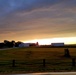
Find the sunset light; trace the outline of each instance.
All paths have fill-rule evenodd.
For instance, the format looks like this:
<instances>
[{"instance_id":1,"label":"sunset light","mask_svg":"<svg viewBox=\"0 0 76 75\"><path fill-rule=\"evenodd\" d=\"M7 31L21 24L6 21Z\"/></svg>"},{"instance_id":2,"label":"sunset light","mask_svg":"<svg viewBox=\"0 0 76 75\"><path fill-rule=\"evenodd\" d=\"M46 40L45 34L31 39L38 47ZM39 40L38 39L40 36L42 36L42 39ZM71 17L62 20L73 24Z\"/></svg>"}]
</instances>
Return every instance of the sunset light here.
<instances>
[{"instance_id":1,"label":"sunset light","mask_svg":"<svg viewBox=\"0 0 76 75\"><path fill-rule=\"evenodd\" d=\"M76 37L65 37L67 38L63 37L65 38L54 38L42 39L36 39L28 41L23 41L26 43L34 43L38 42L40 46L41 45L48 45L52 43L59 43L72 44L76 44Z\"/></svg>"}]
</instances>

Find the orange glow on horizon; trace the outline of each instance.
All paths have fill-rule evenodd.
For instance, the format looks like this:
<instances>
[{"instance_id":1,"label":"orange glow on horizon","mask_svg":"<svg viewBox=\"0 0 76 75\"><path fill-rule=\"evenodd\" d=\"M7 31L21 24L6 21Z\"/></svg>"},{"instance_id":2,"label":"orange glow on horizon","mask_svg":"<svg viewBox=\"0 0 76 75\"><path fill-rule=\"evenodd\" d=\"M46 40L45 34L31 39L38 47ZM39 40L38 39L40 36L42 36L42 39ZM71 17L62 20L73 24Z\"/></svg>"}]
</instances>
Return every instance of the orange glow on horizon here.
<instances>
[{"instance_id":1,"label":"orange glow on horizon","mask_svg":"<svg viewBox=\"0 0 76 75\"><path fill-rule=\"evenodd\" d=\"M64 38L53 38L41 39L37 39L26 41L23 42L26 43L34 43L38 42L40 46L41 45L48 45L52 43L63 43L64 42L66 44L76 44L76 37L68 37Z\"/></svg>"}]
</instances>

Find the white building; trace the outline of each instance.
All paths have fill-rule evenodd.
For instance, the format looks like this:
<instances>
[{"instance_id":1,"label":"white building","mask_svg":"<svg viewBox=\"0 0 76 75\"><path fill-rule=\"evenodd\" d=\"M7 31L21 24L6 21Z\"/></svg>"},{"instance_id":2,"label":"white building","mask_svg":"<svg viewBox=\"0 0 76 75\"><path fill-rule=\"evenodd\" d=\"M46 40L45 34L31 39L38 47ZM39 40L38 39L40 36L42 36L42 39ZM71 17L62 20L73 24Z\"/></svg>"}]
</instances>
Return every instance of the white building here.
<instances>
[{"instance_id":1,"label":"white building","mask_svg":"<svg viewBox=\"0 0 76 75\"><path fill-rule=\"evenodd\" d=\"M64 46L64 43L51 43L51 46Z\"/></svg>"},{"instance_id":2,"label":"white building","mask_svg":"<svg viewBox=\"0 0 76 75\"><path fill-rule=\"evenodd\" d=\"M30 44L28 43L23 43L19 44L19 47L29 47Z\"/></svg>"}]
</instances>

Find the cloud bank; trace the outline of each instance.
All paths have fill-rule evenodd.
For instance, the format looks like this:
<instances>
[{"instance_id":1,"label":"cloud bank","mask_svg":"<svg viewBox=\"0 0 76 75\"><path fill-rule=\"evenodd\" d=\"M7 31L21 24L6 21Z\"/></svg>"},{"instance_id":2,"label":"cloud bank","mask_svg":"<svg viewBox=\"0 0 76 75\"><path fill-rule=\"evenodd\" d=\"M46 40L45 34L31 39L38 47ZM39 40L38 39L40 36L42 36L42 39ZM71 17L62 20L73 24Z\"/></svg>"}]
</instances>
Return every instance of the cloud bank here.
<instances>
[{"instance_id":1,"label":"cloud bank","mask_svg":"<svg viewBox=\"0 0 76 75\"><path fill-rule=\"evenodd\" d=\"M24 41L22 40L36 39L36 38L40 39L45 38L62 37L75 37L76 31L76 20L75 22L76 18L76 0L6 0L8 1L4 0L0 0L0 37L1 37L0 41L1 41L5 39L11 40L12 39L16 40L20 40Z\"/></svg>"}]
</instances>

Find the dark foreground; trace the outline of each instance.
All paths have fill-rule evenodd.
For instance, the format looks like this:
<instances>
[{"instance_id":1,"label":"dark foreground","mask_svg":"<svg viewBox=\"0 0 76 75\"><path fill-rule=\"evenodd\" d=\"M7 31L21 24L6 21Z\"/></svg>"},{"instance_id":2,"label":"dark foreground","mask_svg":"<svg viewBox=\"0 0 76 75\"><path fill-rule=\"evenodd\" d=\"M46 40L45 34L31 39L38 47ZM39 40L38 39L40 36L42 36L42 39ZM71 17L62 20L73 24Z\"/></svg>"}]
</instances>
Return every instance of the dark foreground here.
<instances>
[{"instance_id":1,"label":"dark foreground","mask_svg":"<svg viewBox=\"0 0 76 75\"><path fill-rule=\"evenodd\" d=\"M76 48L69 48L70 55L71 57L67 58L63 57L64 53L64 49L66 48L39 48L31 47L29 48L17 48L13 49L1 50L0 53L0 74L13 74L11 75L16 74L22 74L31 73L35 73L50 72L76 72L76 65L74 64L73 66L72 62L72 58L75 58L75 60L76 60L76 52ZM75 61L75 62L76 64L76 61Z\"/></svg>"}]
</instances>

